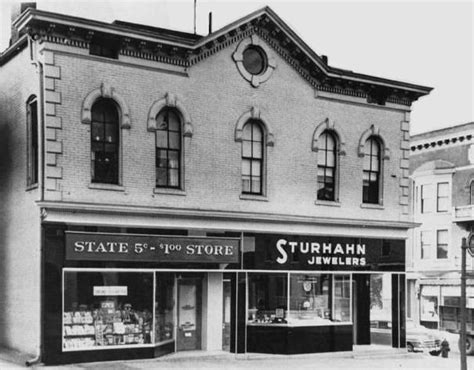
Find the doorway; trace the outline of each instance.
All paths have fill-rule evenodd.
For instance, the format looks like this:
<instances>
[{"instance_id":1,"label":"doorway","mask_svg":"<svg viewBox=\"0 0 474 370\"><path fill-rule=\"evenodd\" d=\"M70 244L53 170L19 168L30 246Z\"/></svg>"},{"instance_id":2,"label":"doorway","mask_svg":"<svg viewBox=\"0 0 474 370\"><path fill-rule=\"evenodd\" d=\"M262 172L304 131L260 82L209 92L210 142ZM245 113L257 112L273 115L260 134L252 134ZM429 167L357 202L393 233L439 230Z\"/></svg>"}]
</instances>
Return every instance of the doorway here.
<instances>
[{"instance_id":1,"label":"doorway","mask_svg":"<svg viewBox=\"0 0 474 370\"><path fill-rule=\"evenodd\" d=\"M201 321L202 311L202 277L181 277L177 279L178 284L177 301L178 310L177 317L178 321L177 340L177 350L182 351L197 350L201 349L201 343L202 325Z\"/></svg>"}]
</instances>

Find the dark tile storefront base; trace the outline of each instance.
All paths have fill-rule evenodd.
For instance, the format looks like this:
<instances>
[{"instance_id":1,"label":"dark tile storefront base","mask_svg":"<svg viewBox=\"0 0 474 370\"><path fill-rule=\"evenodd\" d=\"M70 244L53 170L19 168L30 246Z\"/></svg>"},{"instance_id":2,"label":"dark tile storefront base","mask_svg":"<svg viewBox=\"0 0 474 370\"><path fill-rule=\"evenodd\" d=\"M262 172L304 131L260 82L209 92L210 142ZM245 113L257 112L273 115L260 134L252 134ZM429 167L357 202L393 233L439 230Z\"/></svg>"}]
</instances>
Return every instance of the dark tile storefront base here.
<instances>
[{"instance_id":1,"label":"dark tile storefront base","mask_svg":"<svg viewBox=\"0 0 474 370\"><path fill-rule=\"evenodd\" d=\"M352 325L323 326L303 327L297 327L275 326L268 325L264 326L247 326L247 352L278 354L297 354L327 352L346 351L352 351L353 338Z\"/></svg>"}]
</instances>

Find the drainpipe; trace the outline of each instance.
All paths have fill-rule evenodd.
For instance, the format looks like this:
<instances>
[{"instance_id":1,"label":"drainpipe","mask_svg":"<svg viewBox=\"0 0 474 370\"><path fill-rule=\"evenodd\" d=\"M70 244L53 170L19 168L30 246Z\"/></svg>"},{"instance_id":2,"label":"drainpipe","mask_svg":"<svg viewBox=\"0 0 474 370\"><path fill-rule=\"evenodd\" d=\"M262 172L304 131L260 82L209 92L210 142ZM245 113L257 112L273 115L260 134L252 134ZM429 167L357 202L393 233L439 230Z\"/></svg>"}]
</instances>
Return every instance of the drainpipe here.
<instances>
[{"instance_id":1,"label":"drainpipe","mask_svg":"<svg viewBox=\"0 0 474 370\"><path fill-rule=\"evenodd\" d=\"M38 106L39 112L38 116L40 121L39 126L40 129L38 142L41 146L40 154L41 153L39 166L41 175L40 194L40 202L44 201L45 183L45 131L44 127L45 123L44 116L44 90L43 75L44 77L43 64L38 60L36 60L39 76L39 89ZM41 228L43 227L40 224L40 264L39 268L40 272L40 301L39 314L40 318L39 335L39 352L35 358L26 361L25 364L28 367L40 363L42 358L43 348L43 327L44 323L43 316L44 294L43 283L44 282L43 269L44 258L43 251L44 240ZM34 42L30 36L29 41L29 46L31 49ZM40 213L40 218L42 218L43 211L41 208ZM36 47L34 51L36 52Z\"/></svg>"}]
</instances>

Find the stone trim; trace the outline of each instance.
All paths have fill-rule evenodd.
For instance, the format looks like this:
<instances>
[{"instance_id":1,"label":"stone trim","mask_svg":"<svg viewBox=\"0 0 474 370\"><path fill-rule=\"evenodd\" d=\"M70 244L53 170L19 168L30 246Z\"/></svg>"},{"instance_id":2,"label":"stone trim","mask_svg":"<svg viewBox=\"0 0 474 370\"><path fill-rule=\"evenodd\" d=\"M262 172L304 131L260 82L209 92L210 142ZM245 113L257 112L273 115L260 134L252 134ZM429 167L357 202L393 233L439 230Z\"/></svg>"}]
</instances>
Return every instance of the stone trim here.
<instances>
[{"instance_id":1,"label":"stone trim","mask_svg":"<svg viewBox=\"0 0 474 370\"><path fill-rule=\"evenodd\" d=\"M61 79L61 68L55 65L55 56L53 52L43 50L42 55L44 66L43 70L44 74L44 96L45 150L44 186L45 190L45 199L57 201L62 201L62 193L60 183L63 177L63 168L58 165L58 157L63 154L63 145L62 141L58 139L58 133L62 128L62 121L61 117L57 116L57 106L62 105L62 98L61 94L57 89L58 84L55 82Z\"/></svg>"},{"instance_id":2,"label":"stone trim","mask_svg":"<svg viewBox=\"0 0 474 370\"><path fill-rule=\"evenodd\" d=\"M270 147L274 147L274 137L273 132L268 122L270 122L263 117L259 108L253 106L250 110L242 114L238 119L236 123L235 130L235 142L242 142L243 127L250 119L254 119L260 121L263 126L265 134L265 145Z\"/></svg>"},{"instance_id":3,"label":"stone trim","mask_svg":"<svg viewBox=\"0 0 474 370\"><path fill-rule=\"evenodd\" d=\"M176 95L172 93L167 92L163 98L158 100L154 102L150 108L148 115L147 123L147 127L148 131L154 131L157 129L157 125L156 118L160 111L166 107L176 108L181 115L183 120L183 137L192 137L193 133L193 124L192 126L190 115L186 109L180 98Z\"/></svg>"},{"instance_id":4,"label":"stone trim","mask_svg":"<svg viewBox=\"0 0 474 370\"><path fill-rule=\"evenodd\" d=\"M380 132L380 128L376 127L376 126L372 124L370 128L364 131L359 140L358 149L358 156L362 158L365 156L364 150L367 139L371 136L376 136L380 141L382 148L382 154L381 158L384 160L390 159L390 149L387 147L384 139Z\"/></svg>"},{"instance_id":5,"label":"stone trim","mask_svg":"<svg viewBox=\"0 0 474 370\"><path fill-rule=\"evenodd\" d=\"M94 89L87 95L82 104L81 111L81 122L85 124L91 124L91 110L93 105L97 99L102 98L108 98L114 100L120 108L121 118L121 129L130 129L131 125L129 110L124 98L116 92L114 88L109 85L102 82L100 88Z\"/></svg>"},{"instance_id":6,"label":"stone trim","mask_svg":"<svg viewBox=\"0 0 474 370\"><path fill-rule=\"evenodd\" d=\"M345 144L345 140L341 132L335 128L335 122L327 118L316 126L315 130L313 134L312 139L311 150L314 152L318 152L319 147L318 146L318 140L322 133L326 130L330 131L335 134L337 141L338 155L342 156L346 155Z\"/></svg>"},{"instance_id":7,"label":"stone trim","mask_svg":"<svg viewBox=\"0 0 474 370\"><path fill-rule=\"evenodd\" d=\"M271 54L270 48L255 35L257 34L252 34L251 37L245 39L241 41L232 55L232 57L236 65L239 72L245 80L251 83L252 87L257 87L261 84L267 81L272 75L273 71L276 67L276 60ZM266 70L262 73L258 75L253 75L246 70L243 64L243 54L246 49L251 45L256 46L262 49L266 55Z\"/></svg>"}]
</instances>

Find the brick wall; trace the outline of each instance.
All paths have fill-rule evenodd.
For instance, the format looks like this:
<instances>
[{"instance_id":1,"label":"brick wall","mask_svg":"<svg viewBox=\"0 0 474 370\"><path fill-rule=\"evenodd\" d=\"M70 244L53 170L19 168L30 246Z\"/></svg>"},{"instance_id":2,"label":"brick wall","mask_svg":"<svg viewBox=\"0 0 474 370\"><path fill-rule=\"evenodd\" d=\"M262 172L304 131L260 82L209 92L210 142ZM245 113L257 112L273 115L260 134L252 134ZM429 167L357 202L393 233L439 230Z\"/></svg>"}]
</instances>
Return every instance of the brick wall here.
<instances>
[{"instance_id":1,"label":"brick wall","mask_svg":"<svg viewBox=\"0 0 474 370\"><path fill-rule=\"evenodd\" d=\"M34 66L29 62L29 49L24 49L21 53L0 68L0 306L2 310L0 317L0 345L19 349L28 353L37 353L39 344L40 280L40 212L34 201L39 200L39 188L27 190L26 175L26 102L32 94L38 96L39 79Z\"/></svg>"},{"instance_id":2,"label":"brick wall","mask_svg":"<svg viewBox=\"0 0 474 370\"><path fill-rule=\"evenodd\" d=\"M188 69L187 76L85 56L80 58L60 52L54 54L55 78L55 98L60 97L54 104L54 114L63 124L55 133L55 165L62 170L55 172L54 189L60 192L62 201L89 202L160 207L258 212L299 215L382 220L408 220L408 116L404 111L371 105L342 102L315 98L315 91L297 72L274 52L278 64L271 78L255 89L239 74L231 56L238 44L233 44ZM99 88L102 83L112 87L124 99L130 112L131 128L122 130L122 183L124 191L90 189L90 125L81 123L81 103L92 90ZM164 98L166 93L174 93L190 115L193 127L193 137L184 139L185 153L185 196L154 194L155 168L155 141L153 132L147 131L147 115L154 101ZM275 145L267 148L267 201L240 200L240 144L234 141L234 131L238 118L253 106L257 107L274 135ZM316 205L317 154L311 150L312 135L317 125L327 118L335 123L335 127L346 139L346 155L340 158L340 208ZM366 209L360 207L362 190L362 159L358 155L359 138L373 125L377 127L390 150L390 158L384 162L384 209ZM67 48L71 51L84 54L83 50ZM56 193L51 199L59 199Z\"/></svg>"}]
</instances>

